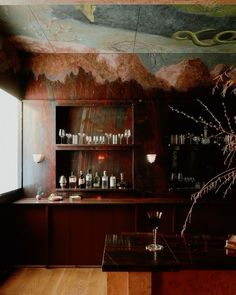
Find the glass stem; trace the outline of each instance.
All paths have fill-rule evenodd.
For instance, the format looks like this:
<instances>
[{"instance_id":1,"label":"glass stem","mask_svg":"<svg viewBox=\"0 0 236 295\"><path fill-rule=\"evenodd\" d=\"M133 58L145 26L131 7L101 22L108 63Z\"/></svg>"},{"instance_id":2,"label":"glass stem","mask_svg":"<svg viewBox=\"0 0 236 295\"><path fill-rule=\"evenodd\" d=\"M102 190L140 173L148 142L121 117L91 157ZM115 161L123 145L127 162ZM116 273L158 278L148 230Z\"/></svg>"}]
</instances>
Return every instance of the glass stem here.
<instances>
[{"instance_id":1,"label":"glass stem","mask_svg":"<svg viewBox=\"0 0 236 295\"><path fill-rule=\"evenodd\" d=\"M153 231L153 244L156 245L156 238L157 232L157 228L154 228Z\"/></svg>"}]
</instances>

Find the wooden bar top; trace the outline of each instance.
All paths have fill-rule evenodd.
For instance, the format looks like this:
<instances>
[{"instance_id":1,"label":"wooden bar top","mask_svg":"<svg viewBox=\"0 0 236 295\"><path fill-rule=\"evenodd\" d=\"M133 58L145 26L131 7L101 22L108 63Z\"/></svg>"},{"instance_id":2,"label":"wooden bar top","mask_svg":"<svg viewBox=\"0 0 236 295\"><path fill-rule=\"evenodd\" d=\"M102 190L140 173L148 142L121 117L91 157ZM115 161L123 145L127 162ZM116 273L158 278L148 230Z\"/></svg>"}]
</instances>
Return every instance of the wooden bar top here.
<instances>
[{"instance_id":1,"label":"wooden bar top","mask_svg":"<svg viewBox=\"0 0 236 295\"><path fill-rule=\"evenodd\" d=\"M106 236L102 266L103 271L113 272L134 271L153 272L166 271L189 270L201 269L208 270L236 270L236 250L227 250L224 246L227 237L214 237L206 235L199 236L195 235L191 235L183 237L179 235L158 235L158 243L162 244L164 247L163 251L150 252L145 249L145 245L152 243L152 235L143 233L129 233L118 235L115 234Z\"/></svg>"},{"instance_id":2,"label":"wooden bar top","mask_svg":"<svg viewBox=\"0 0 236 295\"><path fill-rule=\"evenodd\" d=\"M63 193L59 192L58 195L63 196L63 200L59 201L51 201L48 199L49 195L45 195L39 200L36 199L35 196L31 197L20 197L15 201L11 203L16 204L33 204L31 205L43 204L70 205L75 204L79 205L88 204L97 204L95 205L104 204L162 204L164 205L191 204L192 200L190 194L182 194L171 192L166 192L160 193L153 195L142 193L138 194L113 192L101 192L83 193L74 191ZM235 199L233 198L222 199L219 195L218 198L210 197L201 200L197 203L214 204L231 204L235 205ZM77 199L72 199L69 197L74 195L81 195L81 200Z\"/></svg>"},{"instance_id":3,"label":"wooden bar top","mask_svg":"<svg viewBox=\"0 0 236 295\"><path fill-rule=\"evenodd\" d=\"M191 201L186 198L173 197L165 196L166 195L155 197L144 197L122 196L103 196L100 194L95 195L87 197L87 196L83 197L83 195L81 200L72 200L71 198L67 197L60 201L50 201L47 196L37 201L36 198L22 198L12 203L15 204L31 204L33 205L44 204L52 205L50 204L59 205L76 205L95 204L93 205L105 204L109 205L110 204L175 204L188 203Z\"/></svg>"}]
</instances>

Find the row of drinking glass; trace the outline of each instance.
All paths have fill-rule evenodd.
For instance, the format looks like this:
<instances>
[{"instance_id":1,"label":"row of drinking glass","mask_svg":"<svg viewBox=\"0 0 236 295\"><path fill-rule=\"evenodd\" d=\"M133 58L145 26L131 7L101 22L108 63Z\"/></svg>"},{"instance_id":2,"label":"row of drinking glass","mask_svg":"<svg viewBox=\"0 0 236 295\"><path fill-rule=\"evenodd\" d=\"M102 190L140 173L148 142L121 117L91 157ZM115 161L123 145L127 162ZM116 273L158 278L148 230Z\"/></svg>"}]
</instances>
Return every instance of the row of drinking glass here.
<instances>
[{"instance_id":1,"label":"row of drinking glass","mask_svg":"<svg viewBox=\"0 0 236 295\"><path fill-rule=\"evenodd\" d=\"M131 136L131 130L129 129L125 129L124 133L113 134L111 133L106 133L103 135L88 135L84 133L80 133L76 134L66 133L65 129L59 129L59 136L61 139L61 144L112 144L123 144L124 138L127 145L128 143L129 145L129 139Z\"/></svg>"},{"instance_id":2,"label":"row of drinking glass","mask_svg":"<svg viewBox=\"0 0 236 295\"><path fill-rule=\"evenodd\" d=\"M189 134L171 134L170 137L170 144L173 145L193 144L206 144L204 145L210 144L210 138L206 136L201 135L201 136L196 135L188 133Z\"/></svg>"},{"instance_id":3,"label":"row of drinking glass","mask_svg":"<svg viewBox=\"0 0 236 295\"><path fill-rule=\"evenodd\" d=\"M200 182L195 179L195 177L189 177L183 176L183 173L176 173L172 172L171 175L170 180L170 184L172 188L192 188L199 189L200 187Z\"/></svg>"}]
</instances>

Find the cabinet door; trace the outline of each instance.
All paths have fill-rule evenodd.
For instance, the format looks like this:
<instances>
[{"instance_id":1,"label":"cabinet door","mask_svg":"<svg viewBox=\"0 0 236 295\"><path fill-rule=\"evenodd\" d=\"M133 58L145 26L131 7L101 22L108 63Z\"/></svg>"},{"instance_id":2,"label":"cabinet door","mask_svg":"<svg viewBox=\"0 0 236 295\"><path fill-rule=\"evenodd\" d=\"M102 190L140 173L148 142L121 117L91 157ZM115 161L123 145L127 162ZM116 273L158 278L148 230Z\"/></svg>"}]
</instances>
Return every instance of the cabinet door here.
<instances>
[{"instance_id":1,"label":"cabinet door","mask_svg":"<svg viewBox=\"0 0 236 295\"><path fill-rule=\"evenodd\" d=\"M0 266L0 270L6 266L10 266L14 263L12 255L12 250L13 252L14 248L12 241L13 233L13 225L12 227L13 216L11 210L9 206L1 203L0 208L0 235L1 239L0 246L0 260L1 264Z\"/></svg>"},{"instance_id":2,"label":"cabinet door","mask_svg":"<svg viewBox=\"0 0 236 295\"><path fill-rule=\"evenodd\" d=\"M14 216L12 237L13 249L11 254L14 258L14 265L47 265L47 245L48 247L47 238L47 224L46 207L42 205L32 206L20 205L16 206L12 209Z\"/></svg>"},{"instance_id":3,"label":"cabinet door","mask_svg":"<svg viewBox=\"0 0 236 295\"><path fill-rule=\"evenodd\" d=\"M235 211L236 207L235 203L227 202L227 200L209 203L197 203L193 209L191 218L191 222L187 224L186 233L197 234L208 234L216 236L219 235L223 235L227 236L229 234L235 233ZM176 209L176 232L181 232L188 212L191 205L190 204L186 205L180 205Z\"/></svg>"},{"instance_id":4,"label":"cabinet door","mask_svg":"<svg viewBox=\"0 0 236 295\"><path fill-rule=\"evenodd\" d=\"M100 265L102 260L105 235L110 233L131 232L135 230L135 209L133 206L121 205L111 206L113 205L88 205L79 207L73 206L62 207L54 206L51 210L51 230L50 235L51 239L50 262L51 265L71 265L75 266L80 265Z\"/></svg>"}]
</instances>

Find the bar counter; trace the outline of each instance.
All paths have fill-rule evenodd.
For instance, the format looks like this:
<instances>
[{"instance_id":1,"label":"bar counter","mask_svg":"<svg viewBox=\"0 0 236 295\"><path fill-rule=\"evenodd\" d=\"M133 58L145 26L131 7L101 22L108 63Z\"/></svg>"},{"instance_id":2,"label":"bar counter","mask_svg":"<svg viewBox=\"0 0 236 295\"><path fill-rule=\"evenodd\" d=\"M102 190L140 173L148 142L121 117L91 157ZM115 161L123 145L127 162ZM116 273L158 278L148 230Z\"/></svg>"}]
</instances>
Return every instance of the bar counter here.
<instances>
[{"instance_id":1,"label":"bar counter","mask_svg":"<svg viewBox=\"0 0 236 295\"><path fill-rule=\"evenodd\" d=\"M79 205L88 204L93 204L97 205L102 204L175 204L190 203L190 200L187 198L174 197L170 197L165 195L156 197L136 197L131 195L129 196L105 196L105 197L98 194L91 197L84 197L80 200L72 200L68 197L66 197L60 201L49 201L47 197L44 197L37 201L36 198L22 198L12 203L15 204L32 204L30 205L37 204L44 204L48 205L52 204L57 205L68 205L75 204Z\"/></svg>"},{"instance_id":2,"label":"bar counter","mask_svg":"<svg viewBox=\"0 0 236 295\"><path fill-rule=\"evenodd\" d=\"M103 195L97 193L92 196L85 196L80 200L70 200L70 198L65 198L61 201L49 201L46 195L40 201L35 198L23 198L9 204L4 207L4 212L8 212L9 219L9 223L12 227L12 237L14 241L10 243L15 249L14 265L35 265L58 266L100 266L102 259L105 235L110 233L133 232L137 232L149 230L149 225L145 212L151 208L155 208L164 212L166 218L161 227L164 232L171 232L175 231L176 221L176 217L175 213L179 204L183 205L182 201L177 198L168 198L164 195L158 198L142 197L132 197L131 195L111 194Z\"/></svg>"},{"instance_id":3,"label":"bar counter","mask_svg":"<svg viewBox=\"0 0 236 295\"><path fill-rule=\"evenodd\" d=\"M225 249L225 242L227 237L215 237L207 235L187 235L183 237L179 235L158 235L158 242L164 246L163 251L150 252L145 249L145 245L152 243L152 235L145 233L129 233L118 235L106 235L102 267L103 271L107 271L108 295L128 295L135 294L150 295L195 294L208 295L213 294L229 295L236 294L236 287L235 283L236 275L236 250L231 250Z\"/></svg>"}]
</instances>

